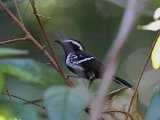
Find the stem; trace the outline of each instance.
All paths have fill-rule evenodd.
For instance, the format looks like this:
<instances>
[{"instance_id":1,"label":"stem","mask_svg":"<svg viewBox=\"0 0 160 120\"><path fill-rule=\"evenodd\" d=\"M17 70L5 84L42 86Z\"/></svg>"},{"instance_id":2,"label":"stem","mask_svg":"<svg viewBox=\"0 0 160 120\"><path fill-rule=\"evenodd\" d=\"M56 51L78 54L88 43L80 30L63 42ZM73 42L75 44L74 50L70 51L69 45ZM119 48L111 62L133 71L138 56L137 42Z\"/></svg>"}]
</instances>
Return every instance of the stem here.
<instances>
[{"instance_id":1,"label":"stem","mask_svg":"<svg viewBox=\"0 0 160 120\"><path fill-rule=\"evenodd\" d=\"M153 43L150 51L148 57L147 56L143 69L142 67L142 71L140 75L138 80L137 81L137 82L134 92L132 96L131 101L129 105L129 106L125 120L128 120L129 113L130 113L133 102L137 91L138 91L138 88L141 81L143 75L146 70L146 68L150 59L150 58L152 54L152 52L155 46L159 36L160 36L160 31L159 31L155 39L154 43Z\"/></svg>"},{"instance_id":2,"label":"stem","mask_svg":"<svg viewBox=\"0 0 160 120\"><path fill-rule=\"evenodd\" d=\"M5 45L5 44L17 42L27 40L27 38L25 37L23 38L18 38L10 40L7 40L0 42L0 45Z\"/></svg>"},{"instance_id":3,"label":"stem","mask_svg":"<svg viewBox=\"0 0 160 120\"><path fill-rule=\"evenodd\" d=\"M110 111L103 112L108 114L117 113L121 113L125 115L127 115L129 113L122 111L112 110L108 110ZM129 118L130 116L131 120L133 120L133 118L131 114L129 114Z\"/></svg>"},{"instance_id":4,"label":"stem","mask_svg":"<svg viewBox=\"0 0 160 120\"><path fill-rule=\"evenodd\" d=\"M12 100L11 97L10 93L7 87L6 83L3 85L5 86L5 90L10 100Z\"/></svg>"},{"instance_id":5,"label":"stem","mask_svg":"<svg viewBox=\"0 0 160 120\"><path fill-rule=\"evenodd\" d=\"M41 99L36 99L34 100L28 100L33 103L38 103L44 101ZM28 104L28 102L24 102L23 104Z\"/></svg>"},{"instance_id":6,"label":"stem","mask_svg":"<svg viewBox=\"0 0 160 120\"><path fill-rule=\"evenodd\" d=\"M33 105L43 108L44 109L46 108L42 106L33 102L27 100L17 96L10 94L10 96L18 99L28 103L30 104L34 104ZM4 95L8 95L8 93L3 93Z\"/></svg>"},{"instance_id":7,"label":"stem","mask_svg":"<svg viewBox=\"0 0 160 120\"><path fill-rule=\"evenodd\" d=\"M36 40L28 31L22 23L15 17L7 7L2 1L3 0L0 0L0 4L6 14L15 22L18 26L26 35L26 37L27 39L32 41L33 43L34 44L38 47L43 54L47 57L57 70L58 70L56 63L54 61L50 55L46 50L44 50L43 46L40 45Z\"/></svg>"},{"instance_id":8,"label":"stem","mask_svg":"<svg viewBox=\"0 0 160 120\"><path fill-rule=\"evenodd\" d=\"M63 71L58 59L56 53L55 54L54 49L51 41L44 27L43 26L43 25L39 16L38 15L37 9L36 9L35 5L35 1L34 0L30 0L31 5L33 10L33 12L40 26L42 32L48 45L54 59L57 65L59 72L63 78L65 82L67 85L67 86L72 87L74 86L72 82L68 79L66 79L66 78Z\"/></svg>"},{"instance_id":9,"label":"stem","mask_svg":"<svg viewBox=\"0 0 160 120\"><path fill-rule=\"evenodd\" d=\"M26 39L30 40L37 48L39 48L42 53L48 58L51 63L55 68L62 76L65 80L65 82L67 85L68 86L73 87L73 83L71 81L67 80L66 79L61 68L60 70L59 68L60 65L57 58L56 61L58 63L58 67L54 60L47 51L48 50L45 50L43 46L38 43L40 42L37 42L35 38L31 35L22 23L15 17L7 7L2 1L3 0L0 0L0 5L3 9L6 14L15 22L18 26L26 35Z\"/></svg>"},{"instance_id":10,"label":"stem","mask_svg":"<svg viewBox=\"0 0 160 120\"><path fill-rule=\"evenodd\" d=\"M40 50L49 60L50 61L57 71L59 71L58 67L57 66L57 65L53 59L47 51L48 50L44 49L45 48L38 43L40 42L37 42L30 34L28 37L35 46L40 49Z\"/></svg>"}]
</instances>

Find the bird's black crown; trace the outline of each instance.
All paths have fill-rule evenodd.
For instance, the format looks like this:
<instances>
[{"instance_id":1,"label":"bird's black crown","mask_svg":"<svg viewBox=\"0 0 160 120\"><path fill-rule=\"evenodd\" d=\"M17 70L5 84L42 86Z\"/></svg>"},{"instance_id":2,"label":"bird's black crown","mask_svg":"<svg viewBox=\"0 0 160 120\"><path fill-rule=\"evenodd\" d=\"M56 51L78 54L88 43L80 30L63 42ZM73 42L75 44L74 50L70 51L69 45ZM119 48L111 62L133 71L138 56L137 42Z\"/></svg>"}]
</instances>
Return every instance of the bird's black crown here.
<instances>
[{"instance_id":1,"label":"bird's black crown","mask_svg":"<svg viewBox=\"0 0 160 120\"><path fill-rule=\"evenodd\" d=\"M60 41L54 41L62 45L63 48L66 54L67 55L72 52L81 51L85 51L85 49L82 44L78 41L73 39L66 39L68 40Z\"/></svg>"}]
</instances>

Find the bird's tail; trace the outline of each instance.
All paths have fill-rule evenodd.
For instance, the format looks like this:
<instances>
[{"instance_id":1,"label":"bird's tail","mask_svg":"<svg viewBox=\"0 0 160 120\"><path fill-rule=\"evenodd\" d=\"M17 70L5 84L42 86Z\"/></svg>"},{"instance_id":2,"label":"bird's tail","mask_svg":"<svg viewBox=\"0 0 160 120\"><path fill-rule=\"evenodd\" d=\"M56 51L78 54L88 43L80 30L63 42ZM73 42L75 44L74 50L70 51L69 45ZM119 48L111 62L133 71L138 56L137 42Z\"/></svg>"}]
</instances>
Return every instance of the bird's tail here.
<instances>
[{"instance_id":1,"label":"bird's tail","mask_svg":"<svg viewBox=\"0 0 160 120\"><path fill-rule=\"evenodd\" d=\"M125 80L119 77L115 76L114 75L113 79L116 83L125 85L126 86L130 88L134 88L133 87L130 83Z\"/></svg>"}]
</instances>

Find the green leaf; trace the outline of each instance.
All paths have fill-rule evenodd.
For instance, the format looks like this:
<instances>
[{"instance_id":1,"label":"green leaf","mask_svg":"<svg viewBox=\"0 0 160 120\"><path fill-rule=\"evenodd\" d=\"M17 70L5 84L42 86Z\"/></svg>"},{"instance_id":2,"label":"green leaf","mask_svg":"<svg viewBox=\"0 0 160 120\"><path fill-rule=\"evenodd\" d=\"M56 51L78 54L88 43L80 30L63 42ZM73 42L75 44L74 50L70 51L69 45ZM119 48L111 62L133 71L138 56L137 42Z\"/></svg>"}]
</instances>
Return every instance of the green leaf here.
<instances>
[{"instance_id":1,"label":"green leaf","mask_svg":"<svg viewBox=\"0 0 160 120\"><path fill-rule=\"evenodd\" d=\"M160 120L160 88L157 88L156 91L155 91L149 106L145 117L145 120Z\"/></svg>"},{"instance_id":2,"label":"green leaf","mask_svg":"<svg viewBox=\"0 0 160 120\"><path fill-rule=\"evenodd\" d=\"M82 87L70 88L64 87L58 86L60 87L53 87L47 90L44 97L45 107L47 108L47 112L50 119L51 120L76 120L80 113L86 108L89 101L90 100L90 96L86 88Z\"/></svg>"},{"instance_id":3,"label":"green leaf","mask_svg":"<svg viewBox=\"0 0 160 120\"><path fill-rule=\"evenodd\" d=\"M21 55L29 53L25 50L21 50L8 48L0 48L0 57L4 57L16 55Z\"/></svg>"},{"instance_id":4,"label":"green leaf","mask_svg":"<svg viewBox=\"0 0 160 120\"><path fill-rule=\"evenodd\" d=\"M150 69L146 71L143 75L141 80L141 84L139 86L139 99L142 104L147 107L149 106L151 99L152 98L154 89L158 87L159 85L160 87L160 78L159 80L160 76L160 70L155 70L151 68Z\"/></svg>"},{"instance_id":5,"label":"green leaf","mask_svg":"<svg viewBox=\"0 0 160 120\"><path fill-rule=\"evenodd\" d=\"M1 98L0 101L0 118L5 118L1 120L38 120L38 116L36 112L36 109L34 107L30 106L23 105L14 101L5 100Z\"/></svg>"},{"instance_id":6,"label":"green leaf","mask_svg":"<svg viewBox=\"0 0 160 120\"><path fill-rule=\"evenodd\" d=\"M0 75L0 94L2 92L4 85L4 77L1 73Z\"/></svg>"},{"instance_id":7,"label":"green leaf","mask_svg":"<svg viewBox=\"0 0 160 120\"><path fill-rule=\"evenodd\" d=\"M61 84L65 83L63 81L56 71L55 71L46 65L41 63L39 63L31 59L3 59L1 60L0 61L0 73L16 77L20 79L22 81L30 83L43 87L47 87L53 85Z\"/></svg>"}]
</instances>

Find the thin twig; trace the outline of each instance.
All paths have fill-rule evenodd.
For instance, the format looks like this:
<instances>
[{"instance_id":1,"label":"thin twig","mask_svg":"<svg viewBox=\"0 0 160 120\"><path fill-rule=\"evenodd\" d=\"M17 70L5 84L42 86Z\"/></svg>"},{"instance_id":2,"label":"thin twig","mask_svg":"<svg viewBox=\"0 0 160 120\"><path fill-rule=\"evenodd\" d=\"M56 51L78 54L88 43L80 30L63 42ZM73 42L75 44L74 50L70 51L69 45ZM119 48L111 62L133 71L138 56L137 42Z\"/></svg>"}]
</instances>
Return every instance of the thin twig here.
<instances>
[{"instance_id":1,"label":"thin twig","mask_svg":"<svg viewBox=\"0 0 160 120\"><path fill-rule=\"evenodd\" d=\"M1 45L3 45L16 42L27 40L27 38L25 37L23 38L17 38L15 39L2 41L0 40L1 41L0 44Z\"/></svg>"},{"instance_id":2,"label":"thin twig","mask_svg":"<svg viewBox=\"0 0 160 120\"><path fill-rule=\"evenodd\" d=\"M30 101L17 96L10 94L11 97L21 100L30 104L34 104L33 105L43 108L44 109L46 108L40 105ZM3 93L4 95L8 95L8 93Z\"/></svg>"},{"instance_id":3,"label":"thin twig","mask_svg":"<svg viewBox=\"0 0 160 120\"><path fill-rule=\"evenodd\" d=\"M127 115L127 112L118 110L108 110L104 112L103 113L103 114L108 113L108 114L113 113L119 112L120 113ZM90 109L88 106L85 110L86 113L89 114L90 114L91 109ZM131 114L129 114L130 118L133 120L133 118Z\"/></svg>"},{"instance_id":4,"label":"thin twig","mask_svg":"<svg viewBox=\"0 0 160 120\"><path fill-rule=\"evenodd\" d=\"M11 96L6 84L7 83L4 83L5 89L6 92L10 100L11 100Z\"/></svg>"},{"instance_id":5,"label":"thin twig","mask_svg":"<svg viewBox=\"0 0 160 120\"><path fill-rule=\"evenodd\" d=\"M37 99L35 100L30 100L30 102L34 103L38 103L44 101L41 99ZM28 102L24 102L23 104L28 104Z\"/></svg>"},{"instance_id":6,"label":"thin twig","mask_svg":"<svg viewBox=\"0 0 160 120\"><path fill-rule=\"evenodd\" d=\"M127 115L128 113L123 111L113 110L109 110L105 112L103 112L108 114L115 113L121 113L125 115ZM130 118L132 119L130 120L133 120L133 118L131 114L129 114Z\"/></svg>"},{"instance_id":7,"label":"thin twig","mask_svg":"<svg viewBox=\"0 0 160 120\"><path fill-rule=\"evenodd\" d=\"M32 6L33 12L40 26L42 32L48 45L54 59L56 63L60 73L63 78L65 82L69 87L73 87L74 86L72 82L68 79L66 78L63 71L58 59L56 53L54 51L54 47L53 49L52 43L44 27L43 26L43 25L39 16L38 15L37 9L36 9L35 5L35 1L34 0L30 0L31 6Z\"/></svg>"},{"instance_id":8,"label":"thin twig","mask_svg":"<svg viewBox=\"0 0 160 120\"><path fill-rule=\"evenodd\" d=\"M140 75L138 81L137 79L137 83L133 94L131 99L127 113L125 120L128 120L128 116L130 112L132 106L136 93L138 90L139 85L141 81L143 75L146 70L148 64L152 54L152 52L155 46L159 36L160 36L160 31L159 31L156 37L154 42L153 43L150 51L147 58L146 59L145 63L143 67Z\"/></svg>"},{"instance_id":9,"label":"thin twig","mask_svg":"<svg viewBox=\"0 0 160 120\"><path fill-rule=\"evenodd\" d=\"M20 13L20 11L16 0L13 0L13 1L15 5L16 9L20 22L24 25L22 17Z\"/></svg>"}]
</instances>

